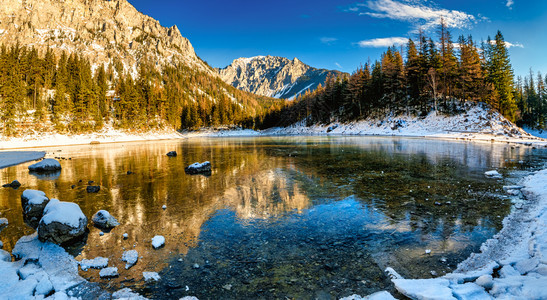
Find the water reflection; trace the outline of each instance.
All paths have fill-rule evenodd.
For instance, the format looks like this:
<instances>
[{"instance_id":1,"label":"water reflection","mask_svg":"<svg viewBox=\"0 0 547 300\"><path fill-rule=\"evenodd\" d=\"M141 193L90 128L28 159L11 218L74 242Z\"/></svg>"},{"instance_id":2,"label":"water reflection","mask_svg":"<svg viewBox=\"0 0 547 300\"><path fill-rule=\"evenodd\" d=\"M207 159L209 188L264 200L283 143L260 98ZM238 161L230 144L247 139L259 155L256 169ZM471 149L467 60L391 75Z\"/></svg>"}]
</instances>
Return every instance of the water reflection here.
<instances>
[{"instance_id":1,"label":"water reflection","mask_svg":"<svg viewBox=\"0 0 547 300\"><path fill-rule=\"evenodd\" d=\"M121 277L108 282L99 279L97 270L82 272L83 276L113 290L122 286L136 288L148 296L159 298L174 298L188 294L203 298L264 297L291 297L306 298L344 296L351 292L367 294L390 286L382 271L387 266L393 266L407 277L430 276L430 270L441 274L448 271L500 228L502 219L510 210L510 200L499 196L501 182L483 177L484 170L499 168L503 174L515 168L528 169L537 165L545 158L545 151L488 143L478 144L402 138L325 137L259 138L215 139L69 147L50 150L49 155L73 158L62 161L63 169L57 179L45 180L28 174L27 164L0 170L1 183L17 179L24 185L18 190L0 189L0 216L9 218L10 224L0 235L6 249L10 250L20 236L33 232L22 221L19 196L25 188L42 189L49 197L78 203L88 217L105 208L123 224L103 236L91 225L87 244L77 259L105 256L111 258L110 265L120 268ZM197 161L212 161L212 177L185 175L184 167ZM124 270L121 254L128 249L137 249L141 258L131 270ZM159 283L150 285L142 282L142 271L158 271L163 278ZM167 242L161 250L152 250L150 239L157 234L165 235ZM87 194L88 180L102 187L98 194ZM179 155L175 158L167 157L166 153L175 150ZM424 255L425 248L432 249L432 255ZM123 240L122 233L128 233L129 239Z\"/></svg>"}]
</instances>

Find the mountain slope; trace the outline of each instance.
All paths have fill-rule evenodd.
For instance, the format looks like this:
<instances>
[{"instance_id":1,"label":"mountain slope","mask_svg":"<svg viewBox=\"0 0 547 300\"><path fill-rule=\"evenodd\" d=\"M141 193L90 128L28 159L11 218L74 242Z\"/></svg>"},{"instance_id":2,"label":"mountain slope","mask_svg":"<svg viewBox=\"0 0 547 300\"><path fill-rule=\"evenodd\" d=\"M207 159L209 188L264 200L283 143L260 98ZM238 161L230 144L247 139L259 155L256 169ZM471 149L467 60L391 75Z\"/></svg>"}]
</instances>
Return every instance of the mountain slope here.
<instances>
[{"instance_id":1,"label":"mountain slope","mask_svg":"<svg viewBox=\"0 0 547 300\"><path fill-rule=\"evenodd\" d=\"M249 58L240 58L233 61L232 64L222 69L216 69L223 81L239 89L260 95L277 98L289 99L293 99L307 90L315 90L319 84L323 84L328 75L339 76L345 73L323 69L317 69L305 64L296 58L290 60L286 58L273 56L257 56Z\"/></svg>"},{"instance_id":2,"label":"mountain slope","mask_svg":"<svg viewBox=\"0 0 547 300\"><path fill-rule=\"evenodd\" d=\"M44 51L48 48L54 49L58 56L62 50L70 52L77 52L85 55L94 66L119 59L126 70L136 75L138 62L145 59L159 66L169 63L182 63L191 67L214 74L211 69L197 57L189 40L183 37L176 25L169 28L164 27L156 20L139 12L126 0L109 1L105 0L66 0L62 1L48 0L0 0L0 43L7 45L19 44L26 46L33 46L40 51Z\"/></svg>"}]
</instances>

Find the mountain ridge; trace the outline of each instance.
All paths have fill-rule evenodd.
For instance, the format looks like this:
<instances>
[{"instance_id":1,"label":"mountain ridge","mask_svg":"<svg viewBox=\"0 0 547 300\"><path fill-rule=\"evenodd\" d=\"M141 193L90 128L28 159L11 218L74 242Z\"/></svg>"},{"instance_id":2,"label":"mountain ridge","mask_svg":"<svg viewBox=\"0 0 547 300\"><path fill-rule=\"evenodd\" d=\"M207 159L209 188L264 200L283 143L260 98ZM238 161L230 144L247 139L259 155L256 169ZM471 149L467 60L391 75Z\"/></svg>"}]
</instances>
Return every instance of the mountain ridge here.
<instances>
[{"instance_id":1,"label":"mountain ridge","mask_svg":"<svg viewBox=\"0 0 547 300\"><path fill-rule=\"evenodd\" d=\"M267 55L267 56L242 57L234 60L228 67L215 69L223 81L239 89L259 95L277 98L289 99L291 100L304 93L308 90L315 90L319 84L323 84L329 74L335 77L344 75L345 73L335 70L319 69L309 66L297 58L291 60L287 58L283 57Z\"/></svg>"}]
</instances>

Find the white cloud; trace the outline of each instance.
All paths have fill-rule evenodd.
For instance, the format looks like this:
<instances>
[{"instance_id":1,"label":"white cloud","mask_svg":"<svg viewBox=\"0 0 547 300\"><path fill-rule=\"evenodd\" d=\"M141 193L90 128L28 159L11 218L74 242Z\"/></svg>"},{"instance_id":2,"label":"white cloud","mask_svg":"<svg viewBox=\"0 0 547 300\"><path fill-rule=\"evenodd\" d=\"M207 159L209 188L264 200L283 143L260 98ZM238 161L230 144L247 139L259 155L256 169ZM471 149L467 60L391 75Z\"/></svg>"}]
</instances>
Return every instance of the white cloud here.
<instances>
[{"instance_id":1,"label":"white cloud","mask_svg":"<svg viewBox=\"0 0 547 300\"><path fill-rule=\"evenodd\" d=\"M417 25L425 29L429 29L436 26L440 23L442 17L449 28L467 28L477 21L474 16L461 11L438 8L433 7L422 4L423 1L408 1L405 3L392 0L372 0L365 3L359 3L345 11L352 12L359 12L359 15L367 15L376 18L385 18L402 21L419 23Z\"/></svg>"},{"instance_id":2,"label":"white cloud","mask_svg":"<svg viewBox=\"0 0 547 300\"><path fill-rule=\"evenodd\" d=\"M390 37L386 38L379 38L367 40L364 40L357 43L359 46L364 48L367 47L381 48L388 47L395 45L398 46L407 44L409 39L408 38L400 37Z\"/></svg>"},{"instance_id":3,"label":"white cloud","mask_svg":"<svg viewBox=\"0 0 547 300\"><path fill-rule=\"evenodd\" d=\"M343 67L337 62L335 62L335 64L339 69L343 69Z\"/></svg>"},{"instance_id":4,"label":"white cloud","mask_svg":"<svg viewBox=\"0 0 547 300\"><path fill-rule=\"evenodd\" d=\"M328 44L330 44L338 40L336 39L338 38L328 37L321 37L320 39L321 43Z\"/></svg>"},{"instance_id":5,"label":"white cloud","mask_svg":"<svg viewBox=\"0 0 547 300\"><path fill-rule=\"evenodd\" d=\"M516 42L518 43L513 43L505 41L504 41L506 48L516 48L514 47L520 48L524 48L524 45L520 43ZM491 40L490 42L491 44L495 44L495 40Z\"/></svg>"},{"instance_id":6,"label":"white cloud","mask_svg":"<svg viewBox=\"0 0 547 300\"><path fill-rule=\"evenodd\" d=\"M514 1L512 0L507 0L506 6L511 10L513 5L514 5Z\"/></svg>"}]
</instances>

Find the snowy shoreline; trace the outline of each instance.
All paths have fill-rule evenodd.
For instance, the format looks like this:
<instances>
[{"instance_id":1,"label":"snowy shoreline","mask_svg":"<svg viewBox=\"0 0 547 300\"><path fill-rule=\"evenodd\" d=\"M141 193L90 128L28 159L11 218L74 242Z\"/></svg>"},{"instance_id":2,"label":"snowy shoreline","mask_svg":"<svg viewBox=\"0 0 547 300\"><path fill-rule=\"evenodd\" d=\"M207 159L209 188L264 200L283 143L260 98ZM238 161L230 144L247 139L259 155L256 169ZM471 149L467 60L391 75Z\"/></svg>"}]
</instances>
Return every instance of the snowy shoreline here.
<instances>
[{"instance_id":1,"label":"snowy shoreline","mask_svg":"<svg viewBox=\"0 0 547 300\"><path fill-rule=\"evenodd\" d=\"M370 119L345 123L334 122L329 124L305 126L305 120L287 127L270 128L260 131L248 129L237 129L223 128L219 129L205 128L200 130L179 132L174 130L161 130L137 133L114 129L110 127L96 133L73 135L67 135L47 133L39 133L13 138L0 137L0 150L46 147L76 145L165 140L170 140L211 137L241 137L264 136L359 136L416 137L434 139L457 140L464 140L482 142L496 142L520 144L539 147L547 147L547 139L532 135L508 121L498 113L477 106L470 109L467 113L453 116L441 116L432 111L427 117L406 116L388 117L382 120ZM530 129L530 133L539 134L539 132Z\"/></svg>"}]
</instances>

